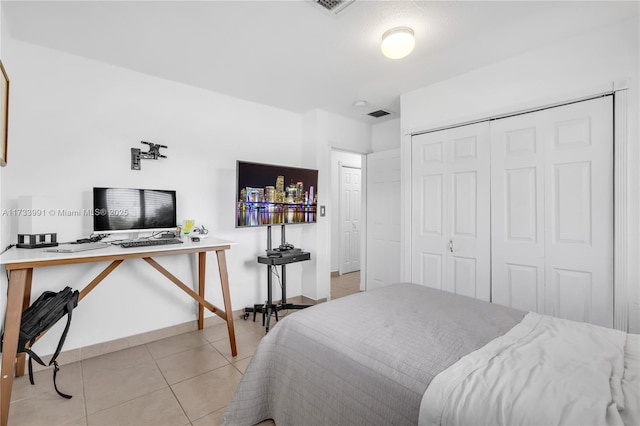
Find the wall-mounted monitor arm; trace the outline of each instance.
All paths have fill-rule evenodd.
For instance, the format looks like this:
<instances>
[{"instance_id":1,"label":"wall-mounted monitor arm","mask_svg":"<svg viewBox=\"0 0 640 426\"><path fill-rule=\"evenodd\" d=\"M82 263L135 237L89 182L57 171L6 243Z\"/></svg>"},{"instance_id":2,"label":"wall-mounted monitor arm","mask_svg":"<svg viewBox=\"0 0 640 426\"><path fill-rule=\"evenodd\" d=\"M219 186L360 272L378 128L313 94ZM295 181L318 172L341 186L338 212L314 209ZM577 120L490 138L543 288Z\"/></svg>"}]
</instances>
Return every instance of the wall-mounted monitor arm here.
<instances>
[{"instance_id":1,"label":"wall-mounted monitor arm","mask_svg":"<svg viewBox=\"0 0 640 426\"><path fill-rule=\"evenodd\" d=\"M131 148L131 170L141 170L140 163L140 159L151 159L156 160L159 158L168 158L164 155L160 154L160 148L167 148L167 146L143 141L141 143L149 145L149 152L143 152L138 148Z\"/></svg>"}]
</instances>

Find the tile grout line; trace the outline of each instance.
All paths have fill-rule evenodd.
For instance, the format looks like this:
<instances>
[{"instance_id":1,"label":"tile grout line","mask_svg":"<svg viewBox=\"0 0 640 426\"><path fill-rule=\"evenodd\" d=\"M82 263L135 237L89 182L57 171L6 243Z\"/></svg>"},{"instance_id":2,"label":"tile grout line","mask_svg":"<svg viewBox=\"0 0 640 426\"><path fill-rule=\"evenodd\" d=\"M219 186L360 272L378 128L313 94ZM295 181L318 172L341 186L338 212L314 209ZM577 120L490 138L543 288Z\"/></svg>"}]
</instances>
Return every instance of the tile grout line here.
<instances>
[{"instance_id":1,"label":"tile grout line","mask_svg":"<svg viewBox=\"0 0 640 426\"><path fill-rule=\"evenodd\" d=\"M86 385L85 382L84 365L84 361L80 359L80 374L82 387L83 403L85 422L85 426L89 426L89 419L87 403Z\"/></svg>"}]
</instances>

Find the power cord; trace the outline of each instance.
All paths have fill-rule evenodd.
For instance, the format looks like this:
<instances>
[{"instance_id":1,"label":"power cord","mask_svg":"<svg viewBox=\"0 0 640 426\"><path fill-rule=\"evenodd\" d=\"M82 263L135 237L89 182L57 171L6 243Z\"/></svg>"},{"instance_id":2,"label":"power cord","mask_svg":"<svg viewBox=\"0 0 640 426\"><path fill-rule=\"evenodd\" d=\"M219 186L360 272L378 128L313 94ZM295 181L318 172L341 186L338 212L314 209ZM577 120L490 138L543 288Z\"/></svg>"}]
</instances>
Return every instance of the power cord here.
<instances>
[{"instance_id":1,"label":"power cord","mask_svg":"<svg viewBox=\"0 0 640 426\"><path fill-rule=\"evenodd\" d=\"M17 244L10 244L1 252L0 253L1 254L5 253L7 251L13 247L17 246L15 245ZM7 283L9 280L9 270L5 268L6 277L7 279Z\"/></svg>"},{"instance_id":2,"label":"power cord","mask_svg":"<svg viewBox=\"0 0 640 426\"><path fill-rule=\"evenodd\" d=\"M201 227L194 227L192 231L193 232L197 234L203 235L207 235L209 231L204 226L204 225L199 226Z\"/></svg>"},{"instance_id":3,"label":"power cord","mask_svg":"<svg viewBox=\"0 0 640 426\"><path fill-rule=\"evenodd\" d=\"M6 253L5 252L12 248L16 246L16 244L12 244L8 245L1 253L0 251L0 254Z\"/></svg>"},{"instance_id":4,"label":"power cord","mask_svg":"<svg viewBox=\"0 0 640 426\"><path fill-rule=\"evenodd\" d=\"M272 267L272 274L275 275L278 281L278 283L282 291L282 284L280 275L278 272L276 266Z\"/></svg>"},{"instance_id":5,"label":"power cord","mask_svg":"<svg viewBox=\"0 0 640 426\"><path fill-rule=\"evenodd\" d=\"M281 289L281 295L282 293L283 287L280 274L278 272L276 266L272 267L272 274L276 276L278 281L278 283ZM286 309L283 315L280 316L285 317L289 314L289 309Z\"/></svg>"},{"instance_id":6,"label":"power cord","mask_svg":"<svg viewBox=\"0 0 640 426\"><path fill-rule=\"evenodd\" d=\"M89 243L98 242L105 238L109 236L109 234L96 234L98 235L91 234L88 238L83 238L75 240L77 241L68 242L71 244L78 244Z\"/></svg>"}]
</instances>

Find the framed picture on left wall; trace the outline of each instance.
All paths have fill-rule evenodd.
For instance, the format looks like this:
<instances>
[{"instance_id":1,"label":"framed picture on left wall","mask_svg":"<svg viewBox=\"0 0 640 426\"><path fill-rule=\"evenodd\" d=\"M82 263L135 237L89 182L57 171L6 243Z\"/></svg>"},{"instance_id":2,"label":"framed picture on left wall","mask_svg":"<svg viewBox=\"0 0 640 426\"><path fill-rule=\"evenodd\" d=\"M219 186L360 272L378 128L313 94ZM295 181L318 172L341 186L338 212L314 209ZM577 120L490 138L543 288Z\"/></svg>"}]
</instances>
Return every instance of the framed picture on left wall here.
<instances>
[{"instance_id":1,"label":"framed picture on left wall","mask_svg":"<svg viewBox=\"0 0 640 426\"><path fill-rule=\"evenodd\" d=\"M9 96L9 79L3 64L0 60L0 69L1 73L0 84L0 166L6 166L7 162L8 134L8 118Z\"/></svg>"}]
</instances>

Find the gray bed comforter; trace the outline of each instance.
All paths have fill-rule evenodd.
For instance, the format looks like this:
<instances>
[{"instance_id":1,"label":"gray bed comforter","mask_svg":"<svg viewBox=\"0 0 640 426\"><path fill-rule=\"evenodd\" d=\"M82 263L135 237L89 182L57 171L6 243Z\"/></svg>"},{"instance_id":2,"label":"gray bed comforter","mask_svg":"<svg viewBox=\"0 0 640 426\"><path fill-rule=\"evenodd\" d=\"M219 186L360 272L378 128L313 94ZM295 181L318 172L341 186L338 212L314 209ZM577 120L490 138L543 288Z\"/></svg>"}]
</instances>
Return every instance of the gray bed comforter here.
<instances>
[{"instance_id":1,"label":"gray bed comforter","mask_svg":"<svg viewBox=\"0 0 640 426\"><path fill-rule=\"evenodd\" d=\"M252 425L266 419L273 419L277 426L294 425L417 425L422 396L433 378L462 357L508 331L524 317L524 312L413 284L403 283L338 299L290 314L276 325L262 340L224 416L225 425Z\"/></svg>"}]
</instances>

